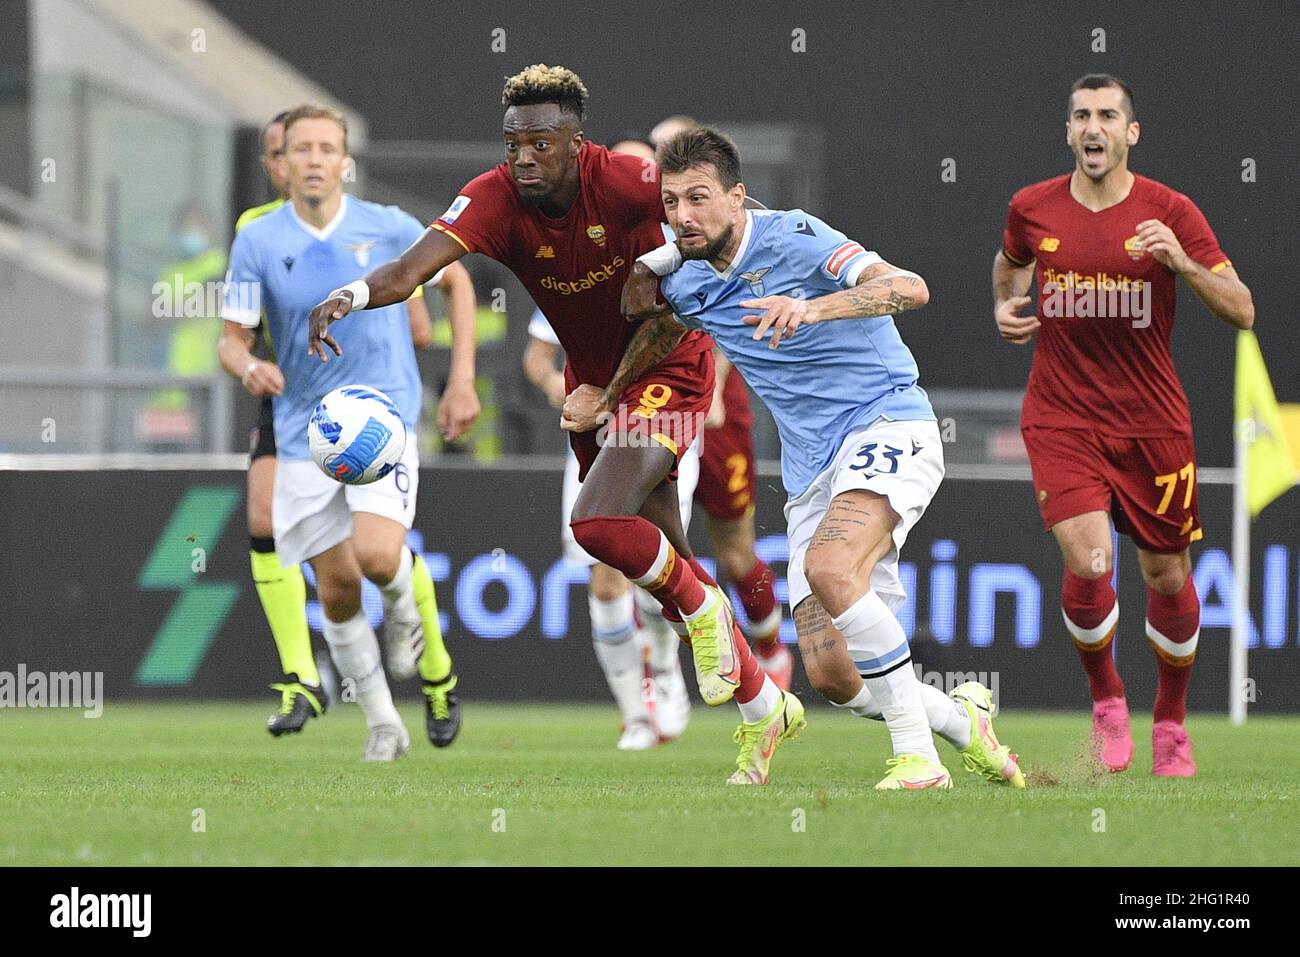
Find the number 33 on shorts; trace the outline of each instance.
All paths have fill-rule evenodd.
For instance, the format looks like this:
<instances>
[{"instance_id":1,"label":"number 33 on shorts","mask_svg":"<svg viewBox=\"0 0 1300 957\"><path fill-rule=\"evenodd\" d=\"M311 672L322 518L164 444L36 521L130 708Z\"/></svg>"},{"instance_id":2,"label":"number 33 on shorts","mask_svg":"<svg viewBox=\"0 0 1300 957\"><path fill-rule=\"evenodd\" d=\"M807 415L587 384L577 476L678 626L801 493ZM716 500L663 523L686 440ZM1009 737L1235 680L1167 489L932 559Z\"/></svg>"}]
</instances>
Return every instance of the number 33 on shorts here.
<instances>
[{"instance_id":1,"label":"number 33 on shorts","mask_svg":"<svg viewBox=\"0 0 1300 957\"><path fill-rule=\"evenodd\" d=\"M862 446L854 457L863 461L849 465L850 470L861 471L866 471L872 474L895 474L898 470L899 458L905 450L886 444L871 442Z\"/></svg>"}]
</instances>

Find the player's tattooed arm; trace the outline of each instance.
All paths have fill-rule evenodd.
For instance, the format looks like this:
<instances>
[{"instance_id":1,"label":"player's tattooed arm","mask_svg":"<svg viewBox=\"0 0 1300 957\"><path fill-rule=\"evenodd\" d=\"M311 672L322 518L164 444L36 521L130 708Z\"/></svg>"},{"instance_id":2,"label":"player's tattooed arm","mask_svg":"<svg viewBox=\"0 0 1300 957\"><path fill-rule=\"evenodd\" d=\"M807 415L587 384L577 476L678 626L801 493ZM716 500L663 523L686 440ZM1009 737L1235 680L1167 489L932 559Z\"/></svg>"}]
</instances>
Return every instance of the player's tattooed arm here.
<instances>
[{"instance_id":1,"label":"player's tattooed arm","mask_svg":"<svg viewBox=\"0 0 1300 957\"><path fill-rule=\"evenodd\" d=\"M1013 262L1000 250L995 256L992 273L992 282L995 310L995 322L1001 336L1012 343L1024 345L1029 342L1041 324L1034 312L1023 316L1019 311L1032 303L1031 298L1027 295L1033 280L1035 266L1033 261L1020 265Z\"/></svg>"},{"instance_id":2,"label":"player's tattooed arm","mask_svg":"<svg viewBox=\"0 0 1300 957\"><path fill-rule=\"evenodd\" d=\"M465 255L466 248L446 234L430 228L399 257L372 270L364 278L335 291L311 311L309 318L308 352L328 362L327 348L340 357L343 352L328 330L329 324L341 320L357 307L364 308L380 307L406 301L418 286L428 282L439 270ZM359 294L365 301L358 301Z\"/></svg>"},{"instance_id":3,"label":"player's tattooed arm","mask_svg":"<svg viewBox=\"0 0 1300 957\"><path fill-rule=\"evenodd\" d=\"M811 321L817 322L843 318L865 318L883 315L890 315L924 306L929 300L928 286L919 275L882 261L865 268L858 277L854 288L807 301Z\"/></svg>"},{"instance_id":4,"label":"player's tattooed arm","mask_svg":"<svg viewBox=\"0 0 1300 957\"><path fill-rule=\"evenodd\" d=\"M633 335L629 342L618 368L602 395L603 402L611 409L618 398L631 384L656 366L673 351L687 331L672 312L668 311L645 320Z\"/></svg>"},{"instance_id":5,"label":"player's tattooed arm","mask_svg":"<svg viewBox=\"0 0 1300 957\"><path fill-rule=\"evenodd\" d=\"M745 323L756 327L753 339L760 340L770 331L772 335L770 347L776 349L781 339L790 339L801 325L846 318L864 318L894 314L923 306L929 301L928 287L919 275L882 261L865 268L859 276L853 288L812 299L783 296L771 296L742 301L742 307L763 310L762 315L749 315L742 317Z\"/></svg>"},{"instance_id":6,"label":"player's tattooed arm","mask_svg":"<svg viewBox=\"0 0 1300 957\"><path fill-rule=\"evenodd\" d=\"M687 331L669 311L664 314L644 320L629 342L619 366L609 384L603 389L587 384L581 384L566 398L562 411L561 425L565 430L579 432L591 431L600 425L604 416L614 410L620 396L629 386L670 354Z\"/></svg>"}]
</instances>

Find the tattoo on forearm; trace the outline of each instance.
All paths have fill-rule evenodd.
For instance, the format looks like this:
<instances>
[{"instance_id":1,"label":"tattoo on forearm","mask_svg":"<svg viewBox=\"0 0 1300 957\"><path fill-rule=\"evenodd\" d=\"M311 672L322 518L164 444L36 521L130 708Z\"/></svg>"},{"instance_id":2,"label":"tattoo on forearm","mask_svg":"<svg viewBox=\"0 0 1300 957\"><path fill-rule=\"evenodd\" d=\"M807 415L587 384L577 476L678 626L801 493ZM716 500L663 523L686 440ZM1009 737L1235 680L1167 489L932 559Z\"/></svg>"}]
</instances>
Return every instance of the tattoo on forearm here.
<instances>
[{"instance_id":1,"label":"tattoo on forearm","mask_svg":"<svg viewBox=\"0 0 1300 957\"><path fill-rule=\"evenodd\" d=\"M866 317L894 314L914 307L918 304L915 299L894 288L895 279L888 280L874 280L844 292L845 303L853 309L855 315Z\"/></svg>"},{"instance_id":2,"label":"tattoo on forearm","mask_svg":"<svg viewBox=\"0 0 1300 957\"><path fill-rule=\"evenodd\" d=\"M644 320L629 342L616 373L605 390L607 396L614 397L619 395L631 384L663 360L676 346L686 331L670 314Z\"/></svg>"}]
</instances>

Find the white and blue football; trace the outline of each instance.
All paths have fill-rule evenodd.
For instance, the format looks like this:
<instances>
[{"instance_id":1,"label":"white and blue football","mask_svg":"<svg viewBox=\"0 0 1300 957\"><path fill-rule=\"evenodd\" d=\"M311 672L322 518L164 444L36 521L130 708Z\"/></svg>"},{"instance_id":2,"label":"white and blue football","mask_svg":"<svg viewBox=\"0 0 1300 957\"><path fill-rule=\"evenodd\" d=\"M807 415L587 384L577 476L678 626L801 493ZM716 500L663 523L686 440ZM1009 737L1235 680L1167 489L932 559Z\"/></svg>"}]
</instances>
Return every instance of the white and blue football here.
<instances>
[{"instance_id":1,"label":"white and blue football","mask_svg":"<svg viewBox=\"0 0 1300 957\"><path fill-rule=\"evenodd\" d=\"M383 478L398 465L404 452L407 436L400 413L393 401L384 393L365 385L348 385L333 390L321 399L309 420L308 439L311 455L318 466L330 477L344 484L368 484Z\"/></svg>"}]
</instances>

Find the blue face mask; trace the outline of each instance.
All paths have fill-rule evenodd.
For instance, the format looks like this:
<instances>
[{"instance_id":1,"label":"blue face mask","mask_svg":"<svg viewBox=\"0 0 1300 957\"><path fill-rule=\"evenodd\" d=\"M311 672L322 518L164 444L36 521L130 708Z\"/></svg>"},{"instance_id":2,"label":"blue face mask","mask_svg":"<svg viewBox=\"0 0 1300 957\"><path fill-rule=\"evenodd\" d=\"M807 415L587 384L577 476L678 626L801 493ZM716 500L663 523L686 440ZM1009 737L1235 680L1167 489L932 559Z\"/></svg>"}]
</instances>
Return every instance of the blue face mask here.
<instances>
[{"instance_id":1,"label":"blue face mask","mask_svg":"<svg viewBox=\"0 0 1300 957\"><path fill-rule=\"evenodd\" d=\"M206 233L199 229L188 229L179 233L177 237L178 246L182 256L188 259L197 257L207 249L209 244Z\"/></svg>"}]
</instances>

